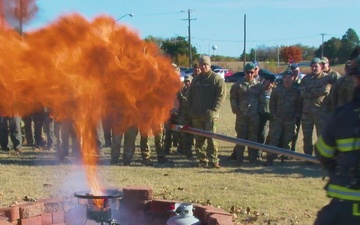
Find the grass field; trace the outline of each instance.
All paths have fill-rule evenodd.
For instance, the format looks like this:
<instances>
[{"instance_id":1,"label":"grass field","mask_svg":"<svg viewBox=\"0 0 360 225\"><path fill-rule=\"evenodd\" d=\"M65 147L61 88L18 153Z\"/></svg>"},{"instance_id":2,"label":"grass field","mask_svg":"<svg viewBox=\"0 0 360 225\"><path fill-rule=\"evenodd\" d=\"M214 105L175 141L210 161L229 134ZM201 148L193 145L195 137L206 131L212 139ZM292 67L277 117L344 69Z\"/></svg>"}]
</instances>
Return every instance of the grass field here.
<instances>
[{"instance_id":1,"label":"grass field","mask_svg":"<svg viewBox=\"0 0 360 225\"><path fill-rule=\"evenodd\" d=\"M184 156L173 154L168 157L175 162L173 166L163 166L156 164L152 166L143 166L140 162L141 157L137 148L134 158L134 163L130 166L112 166L109 162L110 149L104 148L97 167L99 179L104 187L118 187L145 185L153 186L156 198L167 199L213 205L224 209L234 214L237 224L276 224L280 225L301 224L305 225L312 224L319 209L330 200L326 198L323 186L327 183L321 179L325 174L318 165L308 165L301 161L291 160L284 164L276 161L274 167L262 167L261 164L253 165L246 163L241 167L237 167L234 162L225 159L231 154L234 144L218 141L222 169L207 169L194 167L195 160L188 160ZM71 158L67 164L59 164L53 152L36 151L25 148L23 154L16 156L0 151L0 207L4 207L10 204L22 202L25 197L38 199L56 196L64 197L72 196L74 192L88 189L84 168L76 163ZM235 133L234 128L235 117L231 112L228 98L222 106L220 122L218 133L234 137ZM297 147L297 151L302 152L302 136L300 136ZM227 84L228 90L231 84Z\"/></svg>"}]
</instances>

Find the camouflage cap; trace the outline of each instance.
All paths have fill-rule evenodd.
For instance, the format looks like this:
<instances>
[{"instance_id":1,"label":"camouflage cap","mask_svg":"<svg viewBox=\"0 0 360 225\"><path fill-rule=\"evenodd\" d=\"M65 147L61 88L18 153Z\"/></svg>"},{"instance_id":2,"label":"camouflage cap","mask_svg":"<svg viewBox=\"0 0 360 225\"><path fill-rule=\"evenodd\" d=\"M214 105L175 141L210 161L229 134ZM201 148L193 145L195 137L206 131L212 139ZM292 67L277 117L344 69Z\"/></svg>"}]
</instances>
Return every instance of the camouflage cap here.
<instances>
[{"instance_id":1,"label":"camouflage cap","mask_svg":"<svg viewBox=\"0 0 360 225\"><path fill-rule=\"evenodd\" d=\"M244 71L246 71L250 70L255 69L256 65L254 63L250 62L251 63L247 63L244 68Z\"/></svg>"},{"instance_id":2,"label":"camouflage cap","mask_svg":"<svg viewBox=\"0 0 360 225\"><path fill-rule=\"evenodd\" d=\"M202 55L199 60L199 64L206 64L210 66L211 66L211 60L209 56L203 55Z\"/></svg>"},{"instance_id":3,"label":"camouflage cap","mask_svg":"<svg viewBox=\"0 0 360 225\"><path fill-rule=\"evenodd\" d=\"M310 63L310 65L317 63L321 64L320 63L322 64L323 62L320 58L316 57L317 58L313 58Z\"/></svg>"},{"instance_id":4,"label":"camouflage cap","mask_svg":"<svg viewBox=\"0 0 360 225\"><path fill-rule=\"evenodd\" d=\"M290 66L291 69L295 69L299 67L300 66L296 63L292 63Z\"/></svg>"},{"instance_id":5,"label":"camouflage cap","mask_svg":"<svg viewBox=\"0 0 360 225\"><path fill-rule=\"evenodd\" d=\"M283 77L288 75L293 76L293 74L291 70L285 70L287 71L283 72L282 76L283 74Z\"/></svg>"},{"instance_id":6,"label":"camouflage cap","mask_svg":"<svg viewBox=\"0 0 360 225\"><path fill-rule=\"evenodd\" d=\"M321 61L322 60L324 64L327 63L329 63L329 61L327 57L321 57Z\"/></svg>"},{"instance_id":7,"label":"camouflage cap","mask_svg":"<svg viewBox=\"0 0 360 225\"><path fill-rule=\"evenodd\" d=\"M191 82L193 78L191 75L187 75L184 77L184 81L190 81Z\"/></svg>"}]
</instances>

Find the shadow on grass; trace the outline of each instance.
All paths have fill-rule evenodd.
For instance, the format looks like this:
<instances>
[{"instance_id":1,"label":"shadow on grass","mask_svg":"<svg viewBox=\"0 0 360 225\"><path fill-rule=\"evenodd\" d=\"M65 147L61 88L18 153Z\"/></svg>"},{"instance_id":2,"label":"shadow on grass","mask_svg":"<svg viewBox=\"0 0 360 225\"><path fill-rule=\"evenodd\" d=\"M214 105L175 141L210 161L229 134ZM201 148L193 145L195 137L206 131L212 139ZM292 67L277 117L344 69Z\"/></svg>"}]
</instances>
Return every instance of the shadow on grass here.
<instances>
[{"instance_id":1,"label":"shadow on grass","mask_svg":"<svg viewBox=\"0 0 360 225\"><path fill-rule=\"evenodd\" d=\"M327 174L321 170L321 166L316 164L309 164L303 161L289 160L285 163L281 163L277 161L274 162L274 166L268 167L262 166L265 161L260 162L256 164L251 164L246 161L239 166L232 160L228 160L228 155L224 154L219 156L222 169L208 168L210 169L199 168L199 172L204 173L227 173L262 174L272 176L296 175L300 177L309 177L320 178ZM21 154L17 155L12 154L13 152L0 151L0 164L6 164L26 166L48 166L71 165L80 165L83 163L74 157L69 157L60 163L55 152L47 151L37 151L30 149L25 149ZM166 157L174 163L159 164L156 159L156 155L153 154L153 165L148 165L146 166L157 168L175 168L194 169L198 168L196 158L189 159L185 156L174 152ZM97 165L102 166L110 166L110 149L101 149L101 153L98 157ZM142 163L140 150L136 149L131 166L132 167L145 167ZM120 156L119 162L117 166L122 166L123 164Z\"/></svg>"}]
</instances>

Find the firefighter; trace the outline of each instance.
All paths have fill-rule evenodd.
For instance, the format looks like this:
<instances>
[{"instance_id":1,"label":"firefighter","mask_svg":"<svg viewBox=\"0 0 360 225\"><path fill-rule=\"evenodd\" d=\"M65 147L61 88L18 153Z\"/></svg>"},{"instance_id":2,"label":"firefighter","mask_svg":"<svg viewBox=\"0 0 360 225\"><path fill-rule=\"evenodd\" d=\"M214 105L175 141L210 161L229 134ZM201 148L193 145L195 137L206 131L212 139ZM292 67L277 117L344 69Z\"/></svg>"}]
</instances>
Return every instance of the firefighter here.
<instances>
[{"instance_id":1,"label":"firefighter","mask_svg":"<svg viewBox=\"0 0 360 225\"><path fill-rule=\"evenodd\" d=\"M329 204L322 208L319 212L314 225L360 225L360 55L353 58L349 75L353 77L355 85L354 93L354 97L352 101L337 109L325 126L315 146L316 155L322 165L329 173L329 182L325 187L328 197L332 198Z\"/></svg>"}]
</instances>

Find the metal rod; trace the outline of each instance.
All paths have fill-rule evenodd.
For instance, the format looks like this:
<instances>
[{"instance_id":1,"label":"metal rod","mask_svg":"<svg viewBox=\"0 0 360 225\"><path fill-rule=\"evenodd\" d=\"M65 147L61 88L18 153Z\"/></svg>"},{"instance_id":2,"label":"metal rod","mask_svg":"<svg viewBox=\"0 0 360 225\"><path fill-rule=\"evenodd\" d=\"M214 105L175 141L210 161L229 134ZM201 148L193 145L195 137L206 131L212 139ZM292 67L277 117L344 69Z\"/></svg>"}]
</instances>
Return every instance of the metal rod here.
<instances>
[{"instance_id":1,"label":"metal rod","mask_svg":"<svg viewBox=\"0 0 360 225\"><path fill-rule=\"evenodd\" d=\"M209 138L213 138L228 142L229 142L262 150L263 151L275 154L279 154L298 159L311 162L314 163L321 163L313 156L304 154L272 146L266 145L251 141L227 136L206 131L198 129L180 125L172 124L171 126L171 130L188 133L196 135L203 136Z\"/></svg>"}]
</instances>

